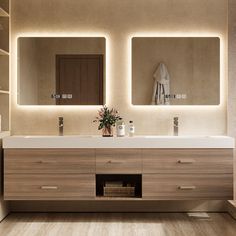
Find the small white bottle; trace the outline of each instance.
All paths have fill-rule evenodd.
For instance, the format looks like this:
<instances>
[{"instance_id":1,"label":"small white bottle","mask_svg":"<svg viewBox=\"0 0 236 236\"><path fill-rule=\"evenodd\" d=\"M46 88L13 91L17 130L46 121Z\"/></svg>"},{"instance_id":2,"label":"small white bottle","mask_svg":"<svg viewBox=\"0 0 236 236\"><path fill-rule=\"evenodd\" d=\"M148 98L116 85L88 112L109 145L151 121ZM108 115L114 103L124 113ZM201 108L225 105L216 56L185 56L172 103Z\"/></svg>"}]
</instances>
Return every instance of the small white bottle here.
<instances>
[{"instance_id":1,"label":"small white bottle","mask_svg":"<svg viewBox=\"0 0 236 236\"><path fill-rule=\"evenodd\" d=\"M133 121L129 121L129 137L133 137L135 132L135 127L133 123Z\"/></svg>"},{"instance_id":2,"label":"small white bottle","mask_svg":"<svg viewBox=\"0 0 236 236\"><path fill-rule=\"evenodd\" d=\"M117 122L117 137L124 137L125 135L125 125L124 121L121 120Z\"/></svg>"}]
</instances>

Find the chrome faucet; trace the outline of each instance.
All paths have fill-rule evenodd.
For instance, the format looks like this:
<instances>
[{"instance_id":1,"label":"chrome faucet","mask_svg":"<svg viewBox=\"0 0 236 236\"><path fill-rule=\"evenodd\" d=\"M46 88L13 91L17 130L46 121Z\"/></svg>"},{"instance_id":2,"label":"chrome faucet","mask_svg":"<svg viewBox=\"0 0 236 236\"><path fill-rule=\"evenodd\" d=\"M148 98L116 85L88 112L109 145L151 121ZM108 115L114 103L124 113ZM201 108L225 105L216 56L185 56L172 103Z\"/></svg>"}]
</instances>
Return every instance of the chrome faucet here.
<instances>
[{"instance_id":1,"label":"chrome faucet","mask_svg":"<svg viewBox=\"0 0 236 236\"><path fill-rule=\"evenodd\" d=\"M174 125L174 136L178 136L178 134L179 132L178 133L179 129L178 131L179 126L178 128L179 122L179 118L178 117L174 117L174 121L173 119Z\"/></svg>"},{"instance_id":2,"label":"chrome faucet","mask_svg":"<svg viewBox=\"0 0 236 236\"><path fill-rule=\"evenodd\" d=\"M59 136L63 136L64 128L64 122L63 117L59 117L58 120L59 118Z\"/></svg>"}]
</instances>

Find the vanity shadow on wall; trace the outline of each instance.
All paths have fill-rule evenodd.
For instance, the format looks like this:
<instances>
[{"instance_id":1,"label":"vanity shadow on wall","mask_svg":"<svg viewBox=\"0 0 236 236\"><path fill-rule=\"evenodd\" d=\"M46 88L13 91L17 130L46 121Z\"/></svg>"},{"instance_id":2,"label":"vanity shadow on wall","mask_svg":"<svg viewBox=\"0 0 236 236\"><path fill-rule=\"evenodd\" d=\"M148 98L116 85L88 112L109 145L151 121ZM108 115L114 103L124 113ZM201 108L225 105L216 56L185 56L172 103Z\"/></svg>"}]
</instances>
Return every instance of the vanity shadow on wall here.
<instances>
[{"instance_id":1,"label":"vanity shadow on wall","mask_svg":"<svg viewBox=\"0 0 236 236\"><path fill-rule=\"evenodd\" d=\"M23 105L103 105L105 102L105 69L106 43L105 38L101 37L71 38L63 38L57 37L53 38L35 37L20 37L18 40L18 104Z\"/></svg>"}]
</instances>

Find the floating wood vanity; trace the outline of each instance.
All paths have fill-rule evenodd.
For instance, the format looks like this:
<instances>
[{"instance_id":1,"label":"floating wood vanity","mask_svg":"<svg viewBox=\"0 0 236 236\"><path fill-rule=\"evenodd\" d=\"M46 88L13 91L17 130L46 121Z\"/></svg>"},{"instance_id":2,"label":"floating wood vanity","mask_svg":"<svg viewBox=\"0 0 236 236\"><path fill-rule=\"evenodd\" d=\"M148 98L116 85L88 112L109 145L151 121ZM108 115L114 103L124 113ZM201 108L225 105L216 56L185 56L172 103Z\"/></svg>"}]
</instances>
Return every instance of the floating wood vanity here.
<instances>
[{"instance_id":1,"label":"floating wood vanity","mask_svg":"<svg viewBox=\"0 0 236 236\"><path fill-rule=\"evenodd\" d=\"M39 141L45 137L20 137L14 136L3 139L4 155L4 200L112 200L116 200L116 198L107 198L100 195L98 190L99 178L112 178L117 176L124 179L134 176L140 186L138 195L128 200L228 200L233 198L233 157L234 139L227 137L202 137L196 138L192 137L172 137L166 138L156 137L116 138L109 138L69 136L65 137L46 137L47 145ZM88 146L81 147L86 139ZM71 140L65 143L66 137ZM77 143L72 141L77 138ZM117 198L119 200L128 198ZM184 143L185 138L188 142ZM134 146L135 141L137 146Z\"/></svg>"}]
</instances>

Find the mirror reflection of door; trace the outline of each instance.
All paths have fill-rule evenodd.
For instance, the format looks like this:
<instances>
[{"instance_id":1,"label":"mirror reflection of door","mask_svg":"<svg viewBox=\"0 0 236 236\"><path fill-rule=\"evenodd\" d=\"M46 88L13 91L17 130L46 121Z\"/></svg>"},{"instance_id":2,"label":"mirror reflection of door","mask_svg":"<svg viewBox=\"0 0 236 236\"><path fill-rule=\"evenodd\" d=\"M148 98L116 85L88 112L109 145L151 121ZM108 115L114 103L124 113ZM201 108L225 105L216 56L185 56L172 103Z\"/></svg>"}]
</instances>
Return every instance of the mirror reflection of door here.
<instances>
[{"instance_id":1,"label":"mirror reflection of door","mask_svg":"<svg viewBox=\"0 0 236 236\"><path fill-rule=\"evenodd\" d=\"M69 95L69 98L61 98L56 100L57 105L103 105L103 55L56 55L56 94L61 94ZM70 94L72 96L70 99Z\"/></svg>"}]
</instances>

